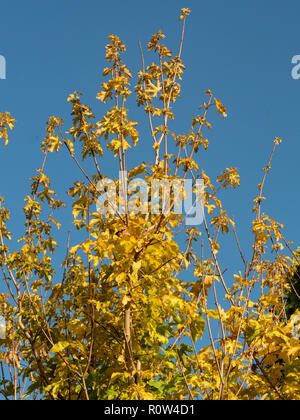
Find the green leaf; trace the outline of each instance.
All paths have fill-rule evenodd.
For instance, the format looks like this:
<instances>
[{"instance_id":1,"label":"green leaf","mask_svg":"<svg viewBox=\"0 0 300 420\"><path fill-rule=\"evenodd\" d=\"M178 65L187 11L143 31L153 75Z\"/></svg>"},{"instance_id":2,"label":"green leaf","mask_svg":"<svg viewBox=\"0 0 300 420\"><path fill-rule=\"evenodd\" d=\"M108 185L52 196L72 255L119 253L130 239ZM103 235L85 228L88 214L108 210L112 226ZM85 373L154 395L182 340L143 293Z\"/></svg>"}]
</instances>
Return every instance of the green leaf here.
<instances>
[{"instance_id":1,"label":"green leaf","mask_svg":"<svg viewBox=\"0 0 300 420\"><path fill-rule=\"evenodd\" d=\"M203 319L202 314L195 319L192 321L191 326L191 330L192 338L195 343L198 338L200 338L201 339L204 333L206 326L206 321Z\"/></svg>"}]
</instances>

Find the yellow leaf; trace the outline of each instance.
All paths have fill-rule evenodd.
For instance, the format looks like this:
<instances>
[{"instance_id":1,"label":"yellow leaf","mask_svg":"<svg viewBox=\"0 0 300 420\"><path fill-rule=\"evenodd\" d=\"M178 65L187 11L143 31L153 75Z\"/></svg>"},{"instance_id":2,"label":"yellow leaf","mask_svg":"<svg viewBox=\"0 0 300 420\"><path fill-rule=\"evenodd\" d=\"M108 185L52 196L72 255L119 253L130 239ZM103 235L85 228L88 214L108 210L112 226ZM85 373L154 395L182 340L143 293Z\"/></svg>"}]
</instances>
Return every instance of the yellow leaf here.
<instances>
[{"instance_id":1,"label":"yellow leaf","mask_svg":"<svg viewBox=\"0 0 300 420\"><path fill-rule=\"evenodd\" d=\"M70 343L65 341L61 341L63 342L59 342L53 346L50 350L50 352L54 353L58 353L61 352L70 346Z\"/></svg>"}]
</instances>

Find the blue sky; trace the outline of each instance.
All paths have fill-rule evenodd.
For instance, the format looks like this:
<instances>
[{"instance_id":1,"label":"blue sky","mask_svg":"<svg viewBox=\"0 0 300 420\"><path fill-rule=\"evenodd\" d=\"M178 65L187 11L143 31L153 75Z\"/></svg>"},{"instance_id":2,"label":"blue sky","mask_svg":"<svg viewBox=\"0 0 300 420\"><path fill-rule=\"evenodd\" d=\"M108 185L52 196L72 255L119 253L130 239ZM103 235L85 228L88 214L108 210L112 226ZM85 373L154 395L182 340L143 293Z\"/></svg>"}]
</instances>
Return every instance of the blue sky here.
<instances>
[{"instance_id":1,"label":"blue sky","mask_svg":"<svg viewBox=\"0 0 300 420\"><path fill-rule=\"evenodd\" d=\"M283 143L275 155L271 175L267 182L264 195L268 198L264 207L267 214L284 224L286 238L300 245L300 225L298 221L300 203L299 186L300 124L300 81L291 79L292 57L300 53L299 26L300 2L295 0L286 1L270 0L245 2L229 0L225 1L170 0L145 2L135 0L107 2L99 0L12 1L1 3L0 53L7 61L7 80L0 80L0 111L9 111L18 119L8 147L0 149L0 195L4 196L14 219L12 226L17 233L21 233L23 199L29 191L29 180L41 163L40 144L45 133L45 123L52 114L68 120L70 106L66 102L67 96L76 89L84 93L84 101L94 107L94 111L100 119L106 109L95 97L103 80L101 73L106 64L104 58L107 36L112 33L120 36L128 46L125 60L135 75L140 63L138 39L145 45L153 33L160 29L166 34L170 48L177 50L180 29L178 18L181 7L189 7L193 13L188 19L183 56L186 67L182 96L176 107L178 118L174 128L178 134L188 130L191 118L204 98L203 92L209 88L228 108L229 119L213 118L214 130L208 134L211 144L209 151L200 156L200 165L214 179L225 167L239 167L242 183L239 190L224 196L226 205L236 221L242 247L250 253L249 241L252 237L249 233L252 203L275 137L283 137ZM45 172L53 178L53 186L64 200L64 192L75 179L82 179L65 152L51 158ZM140 113L137 113L142 136L136 152L129 152L129 163L148 159L151 148L148 128ZM227 265L233 262L236 256L229 247L223 255ZM104 172L114 175L112 163L106 159L101 164ZM71 222L71 212L63 212L59 220L66 224ZM67 234L63 230L58 237L64 242Z\"/></svg>"}]
</instances>

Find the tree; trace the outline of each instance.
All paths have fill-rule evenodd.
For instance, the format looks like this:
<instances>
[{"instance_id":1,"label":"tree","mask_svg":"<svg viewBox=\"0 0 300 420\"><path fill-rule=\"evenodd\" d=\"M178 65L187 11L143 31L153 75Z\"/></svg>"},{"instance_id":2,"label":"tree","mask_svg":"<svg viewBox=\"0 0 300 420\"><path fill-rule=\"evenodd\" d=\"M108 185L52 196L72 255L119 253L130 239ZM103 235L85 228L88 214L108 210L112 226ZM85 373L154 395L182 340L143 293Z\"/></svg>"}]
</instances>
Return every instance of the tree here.
<instances>
[{"instance_id":1,"label":"tree","mask_svg":"<svg viewBox=\"0 0 300 420\"><path fill-rule=\"evenodd\" d=\"M282 226L261 211L263 189L274 152L282 141L277 137L254 203L252 231L254 235L253 256L248 262L239 244L236 226L217 196L219 190L239 187L240 181L237 168L226 168L214 183L204 171L200 171L197 159L210 145L205 133L212 127L207 115L214 109L225 118L226 108L209 89L198 114L192 118L190 132L182 134L170 132L169 120L174 120L173 105L180 96L182 76L185 68L181 59L185 25L190 9L181 9L182 35L178 54L174 55L164 44L165 35L160 31L153 35L147 47L156 54L157 62L146 66L142 51L142 66L135 88L138 106L144 109L153 142L154 155L153 162L140 163L129 170L126 162L127 150L140 140L136 122L130 118L125 102L132 93L129 89L133 76L121 59L126 46L117 36L111 35L106 50L107 65L102 74L108 79L96 97L110 106L104 116L98 120L90 107L82 103L82 93L76 92L67 99L72 107L73 126L64 132L62 119L52 116L47 123L46 136L41 147L43 158L41 167L32 179L31 192L25 199L25 234L18 238L22 245L20 250L11 250L11 234L8 229L9 212L1 198L0 219L0 263L7 292L0 295L0 310L7 323L6 339L0 341L1 378L0 391L5 399L93 400L108 399L206 399L210 400L299 399L299 372L295 367L300 351L299 341L292 335L293 325L282 320L285 314L285 296L291 287L286 277L292 273L292 259L283 254L285 241L281 232ZM82 233L83 240L75 246L69 245L73 237L69 233L66 256L62 258L62 278L54 268L53 255L59 244L54 240L54 229L61 227L54 215L64 204L50 187L50 180L46 173L46 164L50 154L64 149L82 175L82 181L75 181L68 193L73 201L74 227ZM201 194L196 194L195 205L199 204L203 219L203 229L185 224L189 214L183 215L176 211L180 193L188 193L183 181L191 180L192 192L199 192L199 179L203 180ZM222 269L219 257L222 251L222 235L230 235L240 254L241 271L231 279ZM121 178L113 179L117 194L113 193L107 176L101 172L100 160L110 152L119 163ZM137 176L142 176L154 198L158 211L146 213L135 211L145 204L141 191L134 182ZM0 135L7 145L8 128L13 129L15 121L9 113L0 114ZM153 187L156 180L172 182L172 195ZM82 166L82 159L93 162L94 174L88 174ZM175 159L169 152L169 141L174 141L177 149ZM126 177L133 182L126 197ZM280 379L282 368L286 371L284 384ZM283 362L283 366L272 365L279 357ZM81 150L81 158L76 151L78 144ZM185 234L185 246L180 237Z\"/></svg>"}]
</instances>

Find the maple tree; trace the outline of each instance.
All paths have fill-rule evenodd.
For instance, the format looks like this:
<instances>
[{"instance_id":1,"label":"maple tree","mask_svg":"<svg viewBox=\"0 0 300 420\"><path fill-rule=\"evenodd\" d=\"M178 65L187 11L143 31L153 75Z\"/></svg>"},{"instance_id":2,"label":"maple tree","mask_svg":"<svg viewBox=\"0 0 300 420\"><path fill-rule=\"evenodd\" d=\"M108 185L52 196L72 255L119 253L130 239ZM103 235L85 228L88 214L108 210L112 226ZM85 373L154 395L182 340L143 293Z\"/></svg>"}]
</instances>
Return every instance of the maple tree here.
<instances>
[{"instance_id":1,"label":"maple tree","mask_svg":"<svg viewBox=\"0 0 300 420\"><path fill-rule=\"evenodd\" d=\"M139 72L135 90L138 106L143 108L149 124L154 152L153 162L142 163L128 171L125 154L141 140L136 123L130 117L125 101L134 93L129 89L133 75L121 59L126 46L117 36L111 35L106 50L107 65L102 74L109 79L103 83L97 98L108 106L106 114L98 120L89 106L83 104L81 92L75 92L67 98L72 108L73 126L65 132L63 119L51 116L46 127L47 133L41 147L43 158L41 167L31 181L31 192L25 199L25 233L19 238L20 250L11 250L11 234L8 229L9 213L2 198L0 204L0 264L6 293L0 293L0 312L7 322L6 338L0 341L0 392L5 399L91 400L110 399L154 399L253 400L258 399L281 400L299 399L299 339L293 334L294 324L287 316L286 297L292 287L289 278L294 274L293 261L298 257L283 237L281 225L262 212L263 187L271 166L272 156L282 140L277 137L254 202L252 258L248 261L240 246L236 225L217 196L220 190L239 187L240 181L237 168L226 168L214 182L199 166L198 156L210 146L205 133L212 127L207 115L214 109L225 119L226 108L209 89L198 114L192 118L190 131L184 135L169 131L169 121L174 121L173 105L180 96L183 72L182 51L185 26L190 9L181 9L182 32L179 52L175 56L164 44L165 35L160 31L153 35L147 47L156 54L157 62L147 66L141 46L142 68ZM204 181L203 226L199 227L185 225L185 217L173 211L176 199L172 198L169 213L139 214L131 212L125 199L124 213L116 210L105 214L96 211L96 204L102 194L96 184L109 178L101 172L101 158L112 152L110 159L118 159L122 178L113 180L120 191L124 186L126 170L130 181L141 175L149 183L155 179L173 181L190 177L194 184L200 178ZM54 215L64 204L51 189L45 166L49 155L64 148L76 167L81 170L83 180L75 182L68 192L73 201L74 227L84 234L84 241L70 247L70 233L66 254L62 259L62 280L54 268L53 255L59 246L54 237L54 230L61 227ZM231 278L225 275L220 262L222 235L230 235L240 255L240 271ZM0 138L8 143L8 129L13 129L16 120L8 113L0 113ZM91 160L95 172L89 175L82 166L82 160ZM177 156L170 155L168 147L171 141L177 146ZM82 157L74 150L79 142ZM185 245L177 238L185 234Z\"/></svg>"}]
</instances>

